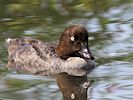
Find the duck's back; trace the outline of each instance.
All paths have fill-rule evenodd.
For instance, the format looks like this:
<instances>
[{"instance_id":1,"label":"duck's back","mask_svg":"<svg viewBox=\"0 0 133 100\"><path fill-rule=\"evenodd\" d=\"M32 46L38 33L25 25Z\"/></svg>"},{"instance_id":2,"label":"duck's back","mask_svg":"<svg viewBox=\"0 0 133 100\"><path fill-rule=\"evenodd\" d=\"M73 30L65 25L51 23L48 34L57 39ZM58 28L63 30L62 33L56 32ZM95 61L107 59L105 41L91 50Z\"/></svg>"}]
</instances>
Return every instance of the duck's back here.
<instances>
[{"instance_id":1,"label":"duck's back","mask_svg":"<svg viewBox=\"0 0 133 100\"><path fill-rule=\"evenodd\" d=\"M6 41L7 46L8 50L9 56L14 54L15 52L19 52L20 48L24 47L27 46L25 47L32 46L32 48L34 48L38 54L39 55L41 56L46 55L44 57L47 55L51 55L55 54L55 48L57 47L57 43L55 42L48 43L46 42L41 41L36 39L28 38L20 38L12 39L8 38Z\"/></svg>"},{"instance_id":2,"label":"duck's back","mask_svg":"<svg viewBox=\"0 0 133 100\"><path fill-rule=\"evenodd\" d=\"M46 43L39 40L34 39L30 38L18 38L16 39L7 39L6 42L8 50L9 56L9 60L8 67L15 67L15 69L23 71L21 70L24 70L29 71L33 73L35 73L40 70L41 70L43 69L38 69L42 66L49 65L47 64L52 58L56 58L57 56L55 52L55 49L57 45L57 43ZM37 67L38 66L40 67Z\"/></svg>"}]
</instances>

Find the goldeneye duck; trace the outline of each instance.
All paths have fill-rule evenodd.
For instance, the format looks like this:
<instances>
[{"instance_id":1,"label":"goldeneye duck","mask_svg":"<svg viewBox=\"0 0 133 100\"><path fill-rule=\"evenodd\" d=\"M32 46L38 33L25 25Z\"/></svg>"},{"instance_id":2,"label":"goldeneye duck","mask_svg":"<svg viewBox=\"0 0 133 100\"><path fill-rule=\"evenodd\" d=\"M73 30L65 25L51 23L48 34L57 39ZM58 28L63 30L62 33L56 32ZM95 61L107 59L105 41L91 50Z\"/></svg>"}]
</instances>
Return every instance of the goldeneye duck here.
<instances>
[{"instance_id":1,"label":"goldeneye duck","mask_svg":"<svg viewBox=\"0 0 133 100\"><path fill-rule=\"evenodd\" d=\"M95 67L95 63L94 58L92 54L89 49L88 44L88 37L87 30L81 25L73 25L65 29L61 36L59 43L53 42L49 43L41 41L36 39L28 38L21 38L9 39L11 38L6 39L6 42L8 50L9 57L8 63L8 67L10 68L14 68L19 71L25 71L29 72L33 74L46 75L50 76L54 76L60 73L67 73L71 75L78 76L82 76L87 74L92 71Z\"/></svg>"}]
</instances>

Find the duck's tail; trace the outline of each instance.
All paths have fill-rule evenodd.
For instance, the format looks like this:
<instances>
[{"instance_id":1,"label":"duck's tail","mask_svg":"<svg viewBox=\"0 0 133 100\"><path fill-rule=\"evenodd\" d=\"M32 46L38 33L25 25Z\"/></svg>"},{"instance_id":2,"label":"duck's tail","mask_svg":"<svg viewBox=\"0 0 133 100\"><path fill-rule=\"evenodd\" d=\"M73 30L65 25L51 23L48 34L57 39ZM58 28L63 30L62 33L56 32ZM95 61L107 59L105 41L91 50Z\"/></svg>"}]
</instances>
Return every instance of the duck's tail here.
<instances>
[{"instance_id":1,"label":"duck's tail","mask_svg":"<svg viewBox=\"0 0 133 100\"><path fill-rule=\"evenodd\" d=\"M10 42L14 39L8 38L4 40L7 42L5 43L10 44Z\"/></svg>"},{"instance_id":2,"label":"duck's tail","mask_svg":"<svg viewBox=\"0 0 133 100\"><path fill-rule=\"evenodd\" d=\"M9 56L13 53L20 47L26 44L30 44L36 40L34 39L29 37L27 38L14 38L16 39L9 38L5 39L7 50L8 48L8 52Z\"/></svg>"},{"instance_id":3,"label":"duck's tail","mask_svg":"<svg viewBox=\"0 0 133 100\"><path fill-rule=\"evenodd\" d=\"M8 50L9 57L16 49L17 49L19 45L18 44L16 40L16 39L7 38L6 40L5 38L5 43Z\"/></svg>"}]
</instances>

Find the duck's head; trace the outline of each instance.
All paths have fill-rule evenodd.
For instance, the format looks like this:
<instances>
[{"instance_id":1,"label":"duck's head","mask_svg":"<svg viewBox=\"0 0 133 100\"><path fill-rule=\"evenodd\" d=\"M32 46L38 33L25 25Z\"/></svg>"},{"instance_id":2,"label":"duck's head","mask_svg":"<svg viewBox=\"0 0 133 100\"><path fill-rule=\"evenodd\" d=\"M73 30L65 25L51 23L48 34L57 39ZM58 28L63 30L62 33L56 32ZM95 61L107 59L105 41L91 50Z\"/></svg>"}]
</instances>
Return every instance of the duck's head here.
<instances>
[{"instance_id":1,"label":"duck's head","mask_svg":"<svg viewBox=\"0 0 133 100\"><path fill-rule=\"evenodd\" d=\"M56 49L56 51L60 58L65 59L69 58L70 57L81 57L81 58L94 60L94 58L92 54L89 49L88 42L88 34L86 28L81 25L73 25L65 29L61 36L60 41Z\"/></svg>"}]
</instances>

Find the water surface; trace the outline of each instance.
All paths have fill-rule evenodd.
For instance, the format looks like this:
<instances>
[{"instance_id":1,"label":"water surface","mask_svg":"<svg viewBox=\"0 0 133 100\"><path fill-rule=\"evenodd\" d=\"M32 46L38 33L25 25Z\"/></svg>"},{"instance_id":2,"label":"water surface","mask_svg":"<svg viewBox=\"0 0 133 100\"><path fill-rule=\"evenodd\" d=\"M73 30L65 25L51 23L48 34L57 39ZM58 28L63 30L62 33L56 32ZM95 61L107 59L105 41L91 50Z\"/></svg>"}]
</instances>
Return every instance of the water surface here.
<instances>
[{"instance_id":1,"label":"water surface","mask_svg":"<svg viewBox=\"0 0 133 100\"><path fill-rule=\"evenodd\" d=\"M88 91L88 98L91 100L133 100L133 38L133 0L66 0L68 1L62 0L37 0L1 0L0 3L0 57L0 100L62 100L63 98L59 88L58 87L55 79L48 78L48 77L23 74L15 73L17 72L8 71L5 67L7 63L7 52L4 43L5 38L11 37L10 38L30 36L36 38L40 39L44 41L54 41L58 39L61 33L64 29L72 24L83 24L87 29L89 33L89 44L91 49L95 56L97 63L97 67L89 76L88 74L88 79L92 80L93 78L94 82Z\"/></svg>"}]
</instances>

